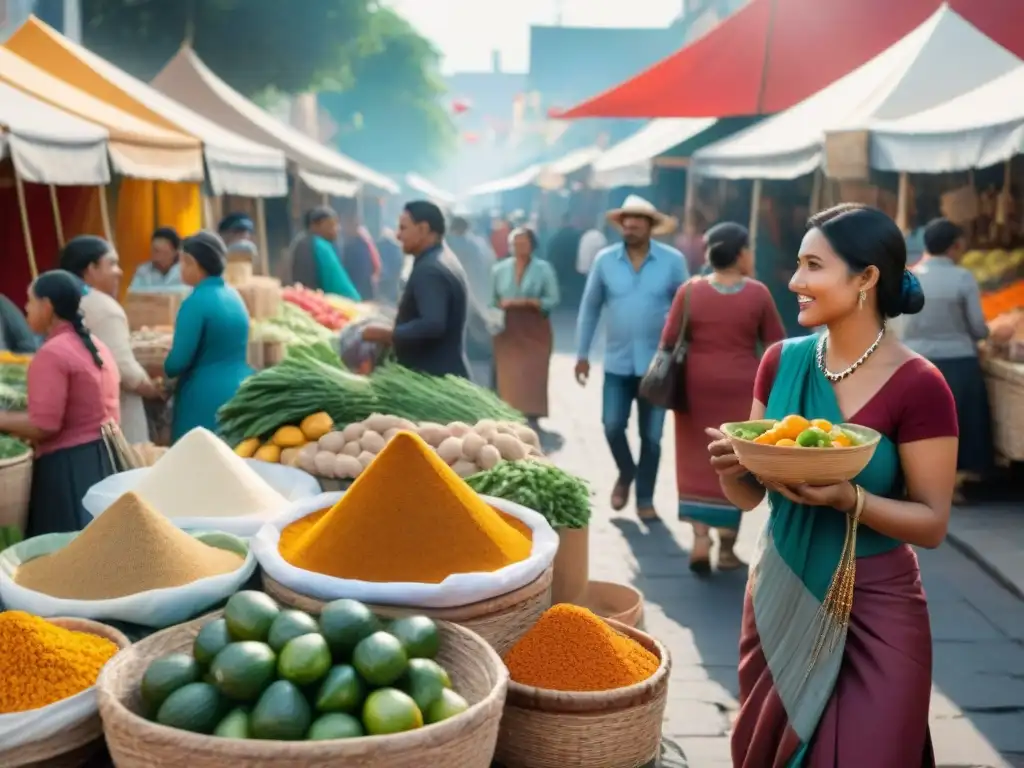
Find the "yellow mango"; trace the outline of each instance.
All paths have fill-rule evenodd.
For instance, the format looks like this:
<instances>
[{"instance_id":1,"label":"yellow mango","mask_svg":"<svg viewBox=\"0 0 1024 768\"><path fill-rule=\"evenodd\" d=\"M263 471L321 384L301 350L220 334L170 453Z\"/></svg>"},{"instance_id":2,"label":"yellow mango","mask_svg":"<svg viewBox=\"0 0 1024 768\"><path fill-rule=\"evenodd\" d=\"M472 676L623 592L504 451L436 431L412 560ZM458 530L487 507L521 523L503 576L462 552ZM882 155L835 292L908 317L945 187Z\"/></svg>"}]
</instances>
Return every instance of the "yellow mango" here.
<instances>
[{"instance_id":1,"label":"yellow mango","mask_svg":"<svg viewBox=\"0 0 1024 768\"><path fill-rule=\"evenodd\" d=\"M237 455L243 458L251 458L260 446L260 440L257 438L247 438L234 447L234 451Z\"/></svg>"},{"instance_id":2,"label":"yellow mango","mask_svg":"<svg viewBox=\"0 0 1024 768\"><path fill-rule=\"evenodd\" d=\"M270 442L281 448L298 447L307 442L306 438L300 428L293 426L282 426L273 435Z\"/></svg>"},{"instance_id":3,"label":"yellow mango","mask_svg":"<svg viewBox=\"0 0 1024 768\"><path fill-rule=\"evenodd\" d=\"M266 443L258 448L252 458L271 463L279 463L282 450L279 446L272 443Z\"/></svg>"},{"instance_id":4,"label":"yellow mango","mask_svg":"<svg viewBox=\"0 0 1024 768\"><path fill-rule=\"evenodd\" d=\"M300 429L306 440L309 441L317 440L325 435L333 429L334 425L333 421L329 415L325 412L318 412L305 417L300 424Z\"/></svg>"}]
</instances>

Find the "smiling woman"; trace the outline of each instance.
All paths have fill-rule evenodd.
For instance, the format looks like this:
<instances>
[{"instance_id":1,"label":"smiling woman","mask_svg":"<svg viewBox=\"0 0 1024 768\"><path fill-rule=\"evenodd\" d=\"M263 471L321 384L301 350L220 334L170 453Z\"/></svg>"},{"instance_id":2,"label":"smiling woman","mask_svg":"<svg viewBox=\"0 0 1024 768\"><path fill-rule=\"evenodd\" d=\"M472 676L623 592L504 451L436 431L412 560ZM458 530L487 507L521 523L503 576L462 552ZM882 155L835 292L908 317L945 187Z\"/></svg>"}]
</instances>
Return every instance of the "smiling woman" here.
<instances>
[{"instance_id":1,"label":"smiling woman","mask_svg":"<svg viewBox=\"0 0 1024 768\"><path fill-rule=\"evenodd\" d=\"M826 486L764 486L748 476L722 440L711 445L712 462L721 476L723 491L738 507L750 509L768 495L771 515L745 602L740 667L741 710L733 735L734 765L748 767L785 764L825 768L852 765L934 766L927 720L931 681L929 620L915 555L909 544L935 548L944 538L951 505L958 433L955 409L948 386L934 366L901 345L886 329L887 319L920 311L924 302L917 280L906 271L906 247L898 227L881 210L845 204L812 217L789 288L801 297L800 324L827 327L826 333L785 341L766 352L758 373L750 419L802 414L871 427L883 436L870 463L853 482Z\"/></svg>"}]
</instances>

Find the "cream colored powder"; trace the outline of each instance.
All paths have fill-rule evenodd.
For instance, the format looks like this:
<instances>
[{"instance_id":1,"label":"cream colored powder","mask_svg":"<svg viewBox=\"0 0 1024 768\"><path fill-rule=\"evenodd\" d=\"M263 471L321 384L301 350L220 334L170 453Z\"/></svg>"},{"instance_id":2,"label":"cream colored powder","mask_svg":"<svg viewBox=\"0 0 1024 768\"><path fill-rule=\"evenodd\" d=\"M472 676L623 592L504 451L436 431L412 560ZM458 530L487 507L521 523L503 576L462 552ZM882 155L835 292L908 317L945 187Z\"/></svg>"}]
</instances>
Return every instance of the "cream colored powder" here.
<instances>
[{"instance_id":1,"label":"cream colored powder","mask_svg":"<svg viewBox=\"0 0 1024 768\"><path fill-rule=\"evenodd\" d=\"M134 490L152 507L169 518L226 517L251 516L270 517L281 511L289 502L265 481L221 440L205 428L196 428L189 432L158 460Z\"/></svg>"}]
</instances>

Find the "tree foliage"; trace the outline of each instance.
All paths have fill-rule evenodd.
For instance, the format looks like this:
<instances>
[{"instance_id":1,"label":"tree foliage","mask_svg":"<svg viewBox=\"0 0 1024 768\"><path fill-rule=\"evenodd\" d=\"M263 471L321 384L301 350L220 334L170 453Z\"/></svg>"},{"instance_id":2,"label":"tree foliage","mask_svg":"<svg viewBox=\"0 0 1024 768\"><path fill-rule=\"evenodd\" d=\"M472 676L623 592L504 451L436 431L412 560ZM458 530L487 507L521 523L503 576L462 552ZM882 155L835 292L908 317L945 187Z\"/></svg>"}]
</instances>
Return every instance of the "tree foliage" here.
<instances>
[{"instance_id":1,"label":"tree foliage","mask_svg":"<svg viewBox=\"0 0 1024 768\"><path fill-rule=\"evenodd\" d=\"M456 133L451 116L441 100L446 88L439 74L439 55L430 42L419 35L406 20L388 8L381 8L373 14L367 37L374 49L352 61L352 86L320 91L320 102L340 128L335 141L344 152L384 172L418 171L427 173L436 170L454 148Z\"/></svg>"}]
</instances>

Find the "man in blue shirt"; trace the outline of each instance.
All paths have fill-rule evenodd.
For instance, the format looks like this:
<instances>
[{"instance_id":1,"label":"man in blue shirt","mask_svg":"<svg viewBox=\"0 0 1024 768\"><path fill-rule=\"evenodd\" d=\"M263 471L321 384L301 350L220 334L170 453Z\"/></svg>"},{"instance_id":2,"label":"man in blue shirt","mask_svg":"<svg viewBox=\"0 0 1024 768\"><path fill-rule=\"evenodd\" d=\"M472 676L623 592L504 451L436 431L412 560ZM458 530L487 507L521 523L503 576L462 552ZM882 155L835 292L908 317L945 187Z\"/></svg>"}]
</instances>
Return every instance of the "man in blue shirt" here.
<instances>
[{"instance_id":1,"label":"man in blue shirt","mask_svg":"<svg viewBox=\"0 0 1024 768\"><path fill-rule=\"evenodd\" d=\"M659 462L665 410L639 397L639 384L658 348L663 327L676 290L689 278L684 256L674 248L652 240L652 235L668 234L676 227L676 219L658 212L650 202L631 194L621 208L608 212L608 220L622 231L623 242L605 248L597 256L590 271L582 299L577 324L578 347L576 377L581 386L585 385L590 371L589 354L602 310L607 313L604 370L602 423L619 473L610 502L614 510L622 510L628 501L630 489L635 480L637 512L641 519L652 520L657 518L653 500ZM634 460L625 434L634 400L638 408L641 445L639 464Z\"/></svg>"}]
</instances>

